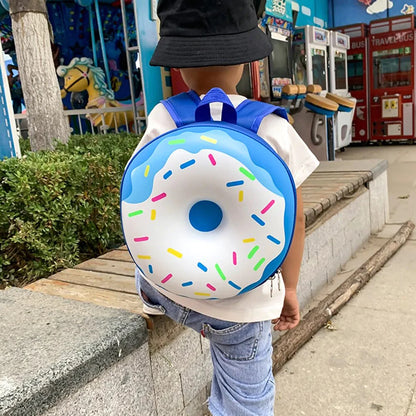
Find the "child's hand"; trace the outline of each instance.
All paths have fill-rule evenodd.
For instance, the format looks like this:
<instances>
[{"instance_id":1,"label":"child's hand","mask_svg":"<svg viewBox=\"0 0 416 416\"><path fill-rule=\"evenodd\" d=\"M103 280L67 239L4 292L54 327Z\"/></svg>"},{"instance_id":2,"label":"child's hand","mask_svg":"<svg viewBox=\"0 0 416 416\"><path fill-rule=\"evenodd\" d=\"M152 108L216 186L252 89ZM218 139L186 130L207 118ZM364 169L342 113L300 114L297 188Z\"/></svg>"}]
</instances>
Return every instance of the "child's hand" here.
<instances>
[{"instance_id":1,"label":"child's hand","mask_svg":"<svg viewBox=\"0 0 416 416\"><path fill-rule=\"evenodd\" d=\"M272 320L274 330L282 331L284 330L291 329L297 326L300 320L299 304L297 299L296 290L286 289L286 293L283 308L280 317Z\"/></svg>"}]
</instances>

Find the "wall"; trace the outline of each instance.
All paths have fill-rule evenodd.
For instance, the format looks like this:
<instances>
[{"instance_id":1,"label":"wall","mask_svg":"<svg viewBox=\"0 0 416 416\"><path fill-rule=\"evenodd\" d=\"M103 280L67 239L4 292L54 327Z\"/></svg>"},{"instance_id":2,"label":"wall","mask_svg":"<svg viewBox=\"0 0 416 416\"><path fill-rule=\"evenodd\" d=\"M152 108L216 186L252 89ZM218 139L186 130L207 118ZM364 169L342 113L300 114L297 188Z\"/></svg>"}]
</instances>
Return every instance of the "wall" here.
<instances>
[{"instance_id":1,"label":"wall","mask_svg":"<svg viewBox=\"0 0 416 416\"><path fill-rule=\"evenodd\" d=\"M368 23L373 20L406 14L415 13L414 1L410 0L332 0L328 0L329 12L329 23L330 27L341 26L358 23Z\"/></svg>"}]
</instances>

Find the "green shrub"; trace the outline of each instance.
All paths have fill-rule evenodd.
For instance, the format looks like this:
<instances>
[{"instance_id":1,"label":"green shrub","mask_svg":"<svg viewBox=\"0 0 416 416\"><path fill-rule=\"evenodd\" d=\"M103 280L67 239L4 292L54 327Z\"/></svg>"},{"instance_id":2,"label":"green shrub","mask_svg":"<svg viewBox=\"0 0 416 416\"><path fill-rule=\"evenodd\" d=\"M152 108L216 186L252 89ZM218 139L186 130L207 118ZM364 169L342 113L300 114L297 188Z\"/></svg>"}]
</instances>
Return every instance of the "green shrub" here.
<instances>
[{"instance_id":1,"label":"green shrub","mask_svg":"<svg viewBox=\"0 0 416 416\"><path fill-rule=\"evenodd\" d=\"M67 145L58 144L55 151L34 153L26 151L22 159L6 159L0 163L0 285L21 285L40 278L48 276L63 268L70 267L87 258L94 257L122 243L122 235L119 217L119 186L124 168L138 142L137 136L131 134L72 136Z\"/></svg>"}]
</instances>

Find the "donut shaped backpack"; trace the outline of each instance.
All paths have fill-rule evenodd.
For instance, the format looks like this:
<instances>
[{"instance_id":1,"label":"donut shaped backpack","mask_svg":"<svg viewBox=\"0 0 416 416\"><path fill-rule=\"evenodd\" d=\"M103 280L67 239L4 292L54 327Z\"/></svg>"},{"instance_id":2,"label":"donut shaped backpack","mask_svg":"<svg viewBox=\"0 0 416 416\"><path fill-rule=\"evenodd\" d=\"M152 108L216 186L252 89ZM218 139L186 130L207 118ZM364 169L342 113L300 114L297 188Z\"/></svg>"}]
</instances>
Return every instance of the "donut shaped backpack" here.
<instances>
[{"instance_id":1,"label":"donut shaped backpack","mask_svg":"<svg viewBox=\"0 0 416 416\"><path fill-rule=\"evenodd\" d=\"M229 298L249 291L261 284L274 274L281 265L287 253L293 236L296 210L296 189L288 167L272 148L256 134L263 118L272 112L287 119L286 110L264 103L246 100L235 109L228 97L221 89L214 88L202 99L193 91L176 96L162 102L178 127L158 137L140 149L131 159L126 167L121 184L121 219L126 245L134 261L147 280L177 295L200 299L220 299ZM209 105L216 102L222 103L222 121L212 121Z\"/></svg>"}]
</instances>

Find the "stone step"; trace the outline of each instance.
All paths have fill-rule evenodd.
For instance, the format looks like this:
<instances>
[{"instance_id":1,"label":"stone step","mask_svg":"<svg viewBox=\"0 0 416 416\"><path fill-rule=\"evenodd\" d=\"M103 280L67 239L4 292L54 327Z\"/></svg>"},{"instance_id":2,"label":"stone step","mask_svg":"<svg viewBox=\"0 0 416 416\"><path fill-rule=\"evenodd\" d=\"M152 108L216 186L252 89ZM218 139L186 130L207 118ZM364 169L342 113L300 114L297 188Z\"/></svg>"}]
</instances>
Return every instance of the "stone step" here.
<instances>
[{"instance_id":1,"label":"stone step","mask_svg":"<svg viewBox=\"0 0 416 416\"><path fill-rule=\"evenodd\" d=\"M146 349L148 336L146 322L140 315L119 309L96 306L90 303L75 301L19 288L11 288L0 292L0 380L0 414L11 416L31 416L43 414L47 409L60 402L67 396L81 389L104 372L111 373L117 363L122 363L124 358L142 347ZM93 395L89 399L94 402L97 396Z\"/></svg>"}]
</instances>

